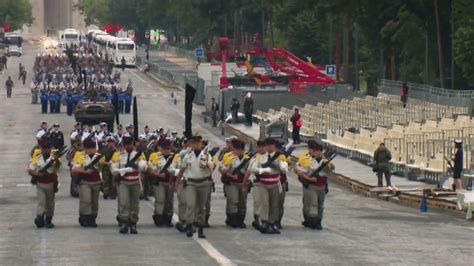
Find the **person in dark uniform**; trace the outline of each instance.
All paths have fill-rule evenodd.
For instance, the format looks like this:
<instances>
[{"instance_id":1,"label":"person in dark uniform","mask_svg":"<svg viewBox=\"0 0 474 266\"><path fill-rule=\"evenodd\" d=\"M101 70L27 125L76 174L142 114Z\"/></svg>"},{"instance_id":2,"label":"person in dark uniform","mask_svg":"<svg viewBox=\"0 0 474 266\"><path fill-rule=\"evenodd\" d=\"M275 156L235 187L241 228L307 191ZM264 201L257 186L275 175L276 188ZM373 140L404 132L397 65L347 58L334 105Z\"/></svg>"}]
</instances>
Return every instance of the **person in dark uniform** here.
<instances>
[{"instance_id":1,"label":"person in dark uniform","mask_svg":"<svg viewBox=\"0 0 474 266\"><path fill-rule=\"evenodd\" d=\"M10 75L5 83L7 94L7 98L11 98L12 90L12 89L14 85L13 81L12 80Z\"/></svg>"},{"instance_id":2,"label":"person in dark uniform","mask_svg":"<svg viewBox=\"0 0 474 266\"><path fill-rule=\"evenodd\" d=\"M392 159L391 154L387 147L386 147L384 143L381 143L374 153L374 159L375 163L374 170L377 174L378 181L377 186L379 187L383 187L383 177L385 174L386 183L387 187L391 188L391 171L390 160Z\"/></svg>"},{"instance_id":3,"label":"person in dark uniform","mask_svg":"<svg viewBox=\"0 0 474 266\"><path fill-rule=\"evenodd\" d=\"M64 137L63 133L59 130L60 126L59 124L53 124L53 127L50 134L50 137L52 141L52 145L54 149L61 150L64 146Z\"/></svg>"},{"instance_id":4,"label":"person in dark uniform","mask_svg":"<svg viewBox=\"0 0 474 266\"><path fill-rule=\"evenodd\" d=\"M240 108L240 104L237 98L235 96L232 100L232 104L231 104L230 108L232 115L232 119L233 123L239 123L238 114Z\"/></svg>"},{"instance_id":5,"label":"person in dark uniform","mask_svg":"<svg viewBox=\"0 0 474 266\"><path fill-rule=\"evenodd\" d=\"M454 163L453 176L453 180L454 178L455 182L453 185L453 190L460 189L462 189L462 181L461 179L463 167L463 155L462 140L455 140L455 147L456 151L454 157L452 159Z\"/></svg>"},{"instance_id":6,"label":"person in dark uniform","mask_svg":"<svg viewBox=\"0 0 474 266\"><path fill-rule=\"evenodd\" d=\"M299 109L295 107L293 115L290 118L290 122L291 120L293 130L292 133L292 137L294 144L300 144L300 129L302 125L301 116L299 113Z\"/></svg>"},{"instance_id":7,"label":"person in dark uniform","mask_svg":"<svg viewBox=\"0 0 474 266\"><path fill-rule=\"evenodd\" d=\"M219 110L219 105L216 101L214 97L212 98L211 109L211 115L213 123L213 127L216 127L217 125L218 116Z\"/></svg>"},{"instance_id":8,"label":"person in dark uniform","mask_svg":"<svg viewBox=\"0 0 474 266\"><path fill-rule=\"evenodd\" d=\"M250 92L248 92L245 97L244 102L244 111L246 123L248 126L252 126L252 120L253 108L254 102Z\"/></svg>"},{"instance_id":9,"label":"person in dark uniform","mask_svg":"<svg viewBox=\"0 0 474 266\"><path fill-rule=\"evenodd\" d=\"M123 57L122 56L121 63L121 68L123 72L125 70L126 62L125 58Z\"/></svg>"}]
</instances>

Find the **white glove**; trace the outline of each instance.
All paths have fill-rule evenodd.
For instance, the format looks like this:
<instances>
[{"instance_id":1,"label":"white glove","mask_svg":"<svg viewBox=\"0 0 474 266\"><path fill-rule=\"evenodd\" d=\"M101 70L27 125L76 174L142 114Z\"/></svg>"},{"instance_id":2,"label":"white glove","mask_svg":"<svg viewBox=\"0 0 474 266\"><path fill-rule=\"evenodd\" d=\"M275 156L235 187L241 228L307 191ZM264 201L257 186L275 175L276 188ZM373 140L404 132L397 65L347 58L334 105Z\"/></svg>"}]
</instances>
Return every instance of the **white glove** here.
<instances>
[{"instance_id":1,"label":"white glove","mask_svg":"<svg viewBox=\"0 0 474 266\"><path fill-rule=\"evenodd\" d=\"M119 172L120 176L124 176L127 172L125 171L128 169L125 168L123 168L119 170Z\"/></svg>"},{"instance_id":2,"label":"white glove","mask_svg":"<svg viewBox=\"0 0 474 266\"><path fill-rule=\"evenodd\" d=\"M288 171L288 163L284 161L281 161L279 165L280 167L280 171L284 173L287 173Z\"/></svg>"},{"instance_id":3,"label":"white glove","mask_svg":"<svg viewBox=\"0 0 474 266\"><path fill-rule=\"evenodd\" d=\"M135 171L135 169L131 167L127 167L126 169L125 167L126 173L130 173Z\"/></svg>"},{"instance_id":4,"label":"white glove","mask_svg":"<svg viewBox=\"0 0 474 266\"><path fill-rule=\"evenodd\" d=\"M266 173L270 173L272 169L270 167L267 167L263 168L259 168L259 173L260 175Z\"/></svg>"}]
</instances>

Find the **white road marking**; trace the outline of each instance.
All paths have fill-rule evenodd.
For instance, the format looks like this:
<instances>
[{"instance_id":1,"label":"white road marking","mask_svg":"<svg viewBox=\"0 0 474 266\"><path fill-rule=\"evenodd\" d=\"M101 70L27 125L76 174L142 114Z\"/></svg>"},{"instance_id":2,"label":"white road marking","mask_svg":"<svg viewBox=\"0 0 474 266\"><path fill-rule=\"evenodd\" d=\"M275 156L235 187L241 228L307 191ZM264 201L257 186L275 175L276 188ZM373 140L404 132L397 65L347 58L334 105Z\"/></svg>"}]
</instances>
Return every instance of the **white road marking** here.
<instances>
[{"instance_id":1,"label":"white road marking","mask_svg":"<svg viewBox=\"0 0 474 266\"><path fill-rule=\"evenodd\" d=\"M0 188L3 188L3 185L0 184Z\"/></svg>"},{"instance_id":2,"label":"white road marking","mask_svg":"<svg viewBox=\"0 0 474 266\"><path fill-rule=\"evenodd\" d=\"M16 187L30 187L33 185L31 184L17 184Z\"/></svg>"},{"instance_id":3,"label":"white road marking","mask_svg":"<svg viewBox=\"0 0 474 266\"><path fill-rule=\"evenodd\" d=\"M130 70L130 73L138 79L149 87L152 88L152 86L146 81L138 75L133 71ZM158 88L161 92L166 93L166 91L160 86L155 86L155 88Z\"/></svg>"},{"instance_id":4,"label":"white road marking","mask_svg":"<svg viewBox=\"0 0 474 266\"><path fill-rule=\"evenodd\" d=\"M228 258L217 250L208 240L204 239L200 239L195 236L197 235L194 235L193 240L198 243L201 248L213 259L220 265L225 266L237 265L238 264L234 263ZM153 209L154 209L154 198L149 198L152 203L148 202L145 202L145 205ZM173 222L175 223L179 221L179 217L174 212L173 214Z\"/></svg>"}]
</instances>

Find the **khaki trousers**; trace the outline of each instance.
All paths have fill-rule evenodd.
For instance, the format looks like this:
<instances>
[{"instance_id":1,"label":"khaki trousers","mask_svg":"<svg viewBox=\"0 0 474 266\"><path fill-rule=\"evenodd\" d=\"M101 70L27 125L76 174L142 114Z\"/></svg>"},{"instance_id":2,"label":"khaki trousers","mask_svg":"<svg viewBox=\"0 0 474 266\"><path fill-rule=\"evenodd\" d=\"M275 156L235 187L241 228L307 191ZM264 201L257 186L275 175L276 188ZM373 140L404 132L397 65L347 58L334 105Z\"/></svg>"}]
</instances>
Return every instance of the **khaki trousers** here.
<instances>
[{"instance_id":1,"label":"khaki trousers","mask_svg":"<svg viewBox=\"0 0 474 266\"><path fill-rule=\"evenodd\" d=\"M256 183L254 183L253 188L253 193L252 191L253 197L253 211L254 217L258 217L260 216L261 208L261 203L259 189L260 191L260 185Z\"/></svg>"},{"instance_id":2,"label":"khaki trousers","mask_svg":"<svg viewBox=\"0 0 474 266\"><path fill-rule=\"evenodd\" d=\"M139 203L140 199L141 187L139 183L127 183L122 181L119 186L119 219L124 223L137 223L139 216Z\"/></svg>"},{"instance_id":3,"label":"khaki trousers","mask_svg":"<svg viewBox=\"0 0 474 266\"><path fill-rule=\"evenodd\" d=\"M154 214L160 215L164 215L172 217L174 212L173 208L174 194L173 188L170 187L169 183L165 183L161 182L157 185L153 185L153 188L155 200L155 205Z\"/></svg>"},{"instance_id":4,"label":"khaki trousers","mask_svg":"<svg viewBox=\"0 0 474 266\"><path fill-rule=\"evenodd\" d=\"M279 197L278 212L278 219L281 220L284 214L284 207L286 195L286 191L285 186L288 184L282 184L283 187L282 192L279 193Z\"/></svg>"},{"instance_id":5,"label":"khaki trousers","mask_svg":"<svg viewBox=\"0 0 474 266\"><path fill-rule=\"evenodd\" d=\"M113 176L111 172L109 167L105 166L101 168L101 172L103 181L103 191L104 195L109 196L116 196L117 192L117 188L116 188L113 180Z\"/></svg>"},{"instance_id":6,"label":"khaki trousers","mask_svg":"<svg viewBox=\"0 0 474 266\"><path fill-rule=\"evenodd\" d=\"M178 212L179 220L181 221L185 221L186 219L186 195L185 190L183 186L183 182L181 182L177 193L178 205Z\"/></svg>"},{"instance_id":7,"label":"khaki trousers","mask_svg":"<svg viewBox=\"0 0 474 266\"><path fill-rule=\"evenodd\" d=\"M37 183L36 187L37 197L38 202L37 205L37 215L40 216L44 215L49 216L54 216L55 198L54 187L52 183L51 184L47 184Z\"/></svg>"},{"instance_id":8,"label":"khaki trousers","mask_svg":"<svg viewBox=\"0 0 474 266\"><path fill-rule=\"evenodd\" d=\"M325 194L326 196L325 186L319 187L310 184L307 188L303 188L303 215L309 218L315 218L322 219L323 217L324 206Z\"/></svg>"},{"instance_id":9,"label":"khaki trousers","mask_svg":"<svg viewBox=\"0 0 474 266\"><path fill-rule=\"evenodd\" d=\"M277 221L279 212L278 213L279 199L279 193L278 184L270 185L265 185L261 184L258 186L258 190L260 202L260 217L261 221L265 221L269 223L274 223Z\"/></svg>"},{"instance_id":10,"label":"khaki trousers","mask_svg":"<svg viewBox=\"0 0 474 266\"><path fill-rule=\"evenodd\" d=\"M246 215L247 207L246 209L248 192L242 192L240 188L241 184L233 183L228 184L230 185L224 185L225 195L227 200L226 201L226 213L229 214L233 214Z\"/></svg>"},{"instance_id":11,"label":"khaki trousers","mask_svg":"<svg viewBox=\"0 0 474 266\"><path fill-rule=\"evenodd\" d=\"M196 221L199 226L204 226L205 222L206 210L206 203L207 203L211 187L211 182L206 180L202 182L193 182L188 180L185 188L186 202L186 224L192 224Z\"/></svg>"},{"instance_id":12,"label":"khaki trousers","mask_svg":"<svg viewBox=\"0 0 474 266\"><path fill-rule=\"evenodd\" d=\"M98 212L99 204L99 197L101 185L99 184L89 184L84 182L79 185L79 215L92 215L97 216Z\"/></svg>"}]
</instances>

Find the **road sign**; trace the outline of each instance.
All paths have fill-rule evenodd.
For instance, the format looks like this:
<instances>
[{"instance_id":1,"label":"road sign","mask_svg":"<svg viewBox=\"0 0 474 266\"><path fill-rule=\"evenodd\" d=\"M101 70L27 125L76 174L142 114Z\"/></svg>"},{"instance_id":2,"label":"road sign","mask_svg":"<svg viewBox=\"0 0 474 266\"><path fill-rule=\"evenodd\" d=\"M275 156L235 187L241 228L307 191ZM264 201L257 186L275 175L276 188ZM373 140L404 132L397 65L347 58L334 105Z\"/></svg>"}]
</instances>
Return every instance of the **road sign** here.
<instances>
[{"instance_id":1,"label":"road sign","mask_svg":"<svg viewBox=\"0 0 474 266\"><path fill-rule=\"evenodd\" d=\"M195 56L196 58L200 58L204 57L204 49L202 48L196 48L195 51Z\"/></svg>"},{"instance_id":2,"label":"road sign","mask_svg":"<svg viewBox=\"0 0 474 266\"><path fill-rule=\"evenodd\" d=\"M326 75L331 76L336 76L336 65L326 65L325 67L326 71Z\"/></svg>"}]
</instances>

